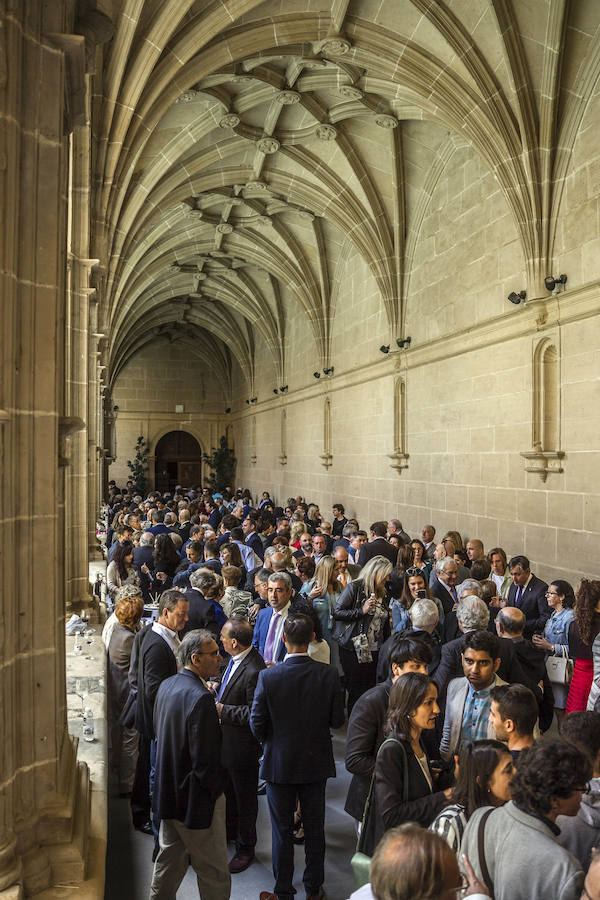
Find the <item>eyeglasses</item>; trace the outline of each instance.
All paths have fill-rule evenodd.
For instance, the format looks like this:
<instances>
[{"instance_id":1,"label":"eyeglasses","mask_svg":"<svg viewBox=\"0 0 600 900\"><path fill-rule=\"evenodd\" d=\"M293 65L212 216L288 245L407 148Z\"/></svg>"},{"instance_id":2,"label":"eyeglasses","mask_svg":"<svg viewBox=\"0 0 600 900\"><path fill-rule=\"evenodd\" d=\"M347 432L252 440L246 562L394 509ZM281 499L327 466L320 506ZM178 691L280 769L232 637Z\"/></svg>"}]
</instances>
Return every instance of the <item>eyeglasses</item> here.
<instances>
[{"instance_id":1,"label":"eyeglasses","mask_svg":"<svg viewBox=\"0 0 600 900\"><path fill-rule=\"evenodd\" d=\"M410 577L420 576L423 577L423 572L420 568L416 567L412 567L405 570L406 575Z\"/></svg>"},{"instance_id":2,"label":"eyeglasses","mask_svg":"<svg viewBox=\"0 0 600 900\"><path fill-rule=\"evenodd\" d=\"M196 651L198 652L194 655L207 655L216 656L219 654L219 650L217 649L213 651Z\"/></svg>"},{"instance_id":3,"label":"eyeglasses","mask_svg":"<svg viewBox=\"0 0 600 900\"><path fill-rule=\"evenodd\" d=\"M591 791L591 787L589 783L587 783L583 786L578 786L573 789L574 792L580 792L583 794L589 794Z\"/></svg>"},{"instance_id":4,"label":"eyeglasses","mask_svg":"<svg viewBox=\"0 0 600 900\"><path fill-rule=\"evenodd\" d=\"M559 592L547 591L545 594L546 597L553 596L559 596L561 595L557 593Z\"/></svg>"}]
</instances>

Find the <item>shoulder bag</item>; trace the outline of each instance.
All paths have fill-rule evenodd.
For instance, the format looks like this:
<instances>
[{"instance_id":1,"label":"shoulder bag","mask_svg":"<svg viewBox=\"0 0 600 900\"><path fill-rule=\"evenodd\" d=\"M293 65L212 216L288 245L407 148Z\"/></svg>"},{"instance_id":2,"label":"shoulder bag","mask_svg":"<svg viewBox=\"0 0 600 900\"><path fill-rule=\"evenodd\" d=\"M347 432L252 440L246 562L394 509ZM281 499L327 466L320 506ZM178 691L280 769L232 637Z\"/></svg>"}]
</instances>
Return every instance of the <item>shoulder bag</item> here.
<instances>
[{"instance_id":1,"label":"shoulder bag","mask_svg":"<svg viewBox=\"0 0 600 900\"><path fill-rule=\"evenodd\" d=\"M574 665L568 654L568 650L565 645L561 645L561 656L549 656L546 661L546 669L550 683L565 685L569 685L572 678Z\"/></svg>"},{"instance_id":2,"label":"shoulder bag","mask_svg":"<svg viewBox=\"0 0 600 900\"><path fill-rule=\"evenodd\" d=\"M357 890L370 881L370 869L371 857L364 852L364 843L368 828L373 805L373 797L375 781L375 766L374 768L362 818L360 832L357 842L356 850L351 860L351 865ZM381 743L377 753L376 762L383 747L388 743L393 742L399 745L403 759L404 778L403 783L403 802L408 801L408 762L405 749L402 743L394 738L388 738Z\"/></svg>"},{"instance_id":3,"label":"shoulder bag","mask_svg":"<svg viewBox=\"0 0 600 900\"><path fill-rule=\"evenodd\" d=\"M479 822L477 837L477 841L479 864L483 882L486 884L490 898L494 900L494 885L487 864L485 856L484 837L485 824L490 815L494 811L494 807L485 810Z\"/></svg>"}]
</instances>

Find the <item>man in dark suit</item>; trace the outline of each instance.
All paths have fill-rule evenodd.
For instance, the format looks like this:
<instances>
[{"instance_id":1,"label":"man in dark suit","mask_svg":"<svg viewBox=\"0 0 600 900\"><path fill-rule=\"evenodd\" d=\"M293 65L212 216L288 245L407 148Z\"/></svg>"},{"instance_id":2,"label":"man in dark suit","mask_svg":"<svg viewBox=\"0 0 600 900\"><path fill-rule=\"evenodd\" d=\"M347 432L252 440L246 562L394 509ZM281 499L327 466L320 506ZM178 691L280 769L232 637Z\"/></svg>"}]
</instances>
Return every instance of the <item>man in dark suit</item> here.
<instances>
[{"instance_id":1,"label":"man in dark suit","mask_svg":"<svg viewBox=\"0 0 600 900\"><path fill-rule=\"evenodd\" d=\"M312 537L307 531L306 533L301 534L299 540L300 544L300 548L293 553L294 558L298 559L307 556L312 557L313 555Z\"/></svg>"},{"instance_id":2,"label":"man in dark suit","mask_svg":"<svg viewBox=\"0 0 600 900\"><path fill-rule=\"evenodd\" d=\"M524 633L526 622L523 611L513 607L507 607L500 610L496 619L496 630L503 643L507 640L513 647L526 679L522 683L531 689L536 697L539 707L540 731L545 732L552 723L554 712L554 700L552 688L545 666L546 655L544 651L533 646L530 640L524 639Z\"/></svg>"},{"instance_id":3,"label":"man in dark suit","mask_svg":"<svg viewBox=\"0 0 600 900\"><path fill-rule=\"evenodd\" d=\"M390 660L395 644L404 638L417 638L425 643L431 654L431 659L428 665L428 674L433 678L440 662L441 646L435 630L439 620L439 613L435 602L426 598L414 602L410 609L411 627L403 631L392 634L380 648L377 669L377 683L384 682L390 677Z\"/></svg>"},{"instance_id":4,"label":"man in dark suit","mask_svg":"<svg viewBox=\"0 0 600 900\"><path fill-rule=\"evenodd\" d=\"M370 527L371 540L362 546L358 558L358 564L361 568L371 559L376 556L380 555L390 560L395 567L398 555L398 549L388 542L385 538L387 534L387 523L382 521L372 523Z\"/></svg>"},{"instance_id":5,"label":"man in dark suit","mask_svg":"<svg viewBox=\"0 0 600 900\"><path fill-rule=\"evenodd\" d=\"M293 900L294 847L292 833L296 803L300 801L305 838L305 854L306 864L303 879L307 900L316 900L320 895L324 877L325 838L324 829L326 779L336 776L330 730L344 724L344 707L338 673L335 668L313 661L308 655L308 645L314 638L313 622L308 616L292 613L285 620L284 636L288 653L283 664L262 671L259 675L250 721L253 734L264 746L261 776L267 783L267 795L272 824L272 853L275 882L274 893L262 892L259 900Z\"/></svg>"},{"instance_id":6,"label":"man in dark suit","mask_svg":"<svg viewBox=\"0 0 600 900\"><path fill-rule=\"evenodd\" d=\"M450 557L444 557L435 563L436 580L430 582L430 594L441 601L445 614L450 613L458 600L456 589L458 574L458 566L454 559Z\"/></svg>"},{"instance_id":7,"label":"man in dark suit","mask_svg":"<svg viewBox=\"0 0 600 900\"><path fill-rule=\"evenodd\" d=\"M543 631L546 622L551 614L551 610L546 600L546 593L548 585L531 573L529 560L525 556L519 555L510 559L508 566L513 583L509 589L507 601L508 606L518 607L524 613L526 620L524 636L531 637L533 633Z\"/></svg>"},{"instance_id":8,"label":"man in dark suit","mask_svg":"<svg viewBox=\"0 0 600 900\"><path fill-rule=\"evenodd\" d=\"M269 576L268 583L268 606L260 611L257 616L252 644L265 660L267 666L275 665L283 660L286 654L285 644L283 638L285 620L290 610L292 595L292 585L290 575L285 572L277 572Z\"/></svg>"},{"instance_id":9,"label":"man in dark suit","mask_svg":"<svg viewBox=\"0 0 600 900\"><path fill-rule=\"evenodd\" d=\"M253 515L249 515L242 521L242 527L245 545L251 548L258 557L262 560L264 559L264 546L256 530L256 524L257 518Z\"/></svg>"},{"instance_id":10,"label":"man in dark suit","mask_svg":"<svg viewBox=\"0 0 600 900\"><path fill-rule=\"evenodd\" d=\"M389 694L391 687L399 677L409 671L428 674L428 666L431 661L431 650L416 634L403 637L396 636L389 658L390 670L390 678L370 689L358 699L352 710L348 724L345 755L345 767L353 776L349 787L344 810L360 822L362 818L378 749L384 738L384 728L389 702Z\"/></svg>"},{"instance_id":11,"label":"man in dark suit","mask_svg":"<svg viewBox=\"0 0 600 900\"><path fill-rule=\"evenodd\" d=\"M213 695L206 685L206 680L218 672L220 658L217 645L209 631L197 630L185 635L177 654L183 670L162 683L158 691L154 712L154 725L157 737L156 774L153 808L160 821L160 850L155 864L150 892L150 898L174 897L190 862L196 872L200 896L218 900L230 900L231 878L228 867L225 820L224 775L221 763L221 732Z\"/></svg>"},{"instance_id":12,"label":"man in dark suit","mask_svg":"<svg viewBox=\"0 0 600 900\"><path fill-rule=\"evenodd\" d=\"M140 586L144 603L150 603L150 588L151 580L148 572L154 568L153 561L153 557L154 535L150 532L145 532L140 536L140 545L134 548L133 559L133 566L140 579ZM142 567L146 568L142 572Z\"/></svg>"},{"instance_id":13,"label":"man in dark suit","mask_svg":"<svg viewBox=\"0 0 600 900\"><path fill-rule=\"evenodd\" d=\"M178 672L175 655L179 646L179 635L188 619L189 604L187 598L179 591L171 589L163 592L160 599L158 620L146 630L136 653L137 673L137 696L135 714L135 727L142 737L150 742L150 761L149 786L150 798L153 794L156 762L156 740L153 718L155 701L161 682ZM158 820L153 815L152 822L155 839L155 853L158 853Z\"/></svg>"},{"instance_id":14,"label":"man in dark suit","mask_svg":"<svg viewBox=\"0 0 600 900\"><path fill-rule=\"evenodd\" d=\"M458 624L461 633L459 637L442 645L440 662L435 674L434 679L438 686L441 699L445 696L447 686L453 678L463 677L462 655L464 635L477 630L486 630L488 625L490 613L483 600L473 596L467 596L461 599L456 612ZM501 638L499 654L501 662L498 671L499 677L508 683L519 683L529 687L533 687L521 666L512 642Z\"/></svg>"},{"instance_id":15,"label":"man in dark suit","mask_svg":"<svg viewBox=\"0 0 600 900\"><path fill-rule=\"evenodd\" d=\"M204 572L200 569L192 572L190 576L190 589L183 593L189 603L188 617L189 621L186 631L201 629L207 629L216 637L218 633L214 604L203 596L202 587L205 582L209 584L213 583L212 573Z\"/></svg>"},{"instance_id":16,"label":"man in dark suit","mask_svg":"<svg viewBox=\"0 0 600 900\"><path fill-rule=\"evenodd\" d=\"M265 667L264 660L252 645L252 627L244 619L229 619L221 628L221 641L225 650L230 655L230 661L217 690L217 711L221 720L223 740L222 747L222 763L228 774L226 789L228 834L235 834L236 852L229 864L230 873L235 874L245 871L254 859L254 849L257 841L256 822L258 811L258 801L257 796L260 746L252 734L249 723L254 694L259 674Z\"/></svg>"}]
</instances>

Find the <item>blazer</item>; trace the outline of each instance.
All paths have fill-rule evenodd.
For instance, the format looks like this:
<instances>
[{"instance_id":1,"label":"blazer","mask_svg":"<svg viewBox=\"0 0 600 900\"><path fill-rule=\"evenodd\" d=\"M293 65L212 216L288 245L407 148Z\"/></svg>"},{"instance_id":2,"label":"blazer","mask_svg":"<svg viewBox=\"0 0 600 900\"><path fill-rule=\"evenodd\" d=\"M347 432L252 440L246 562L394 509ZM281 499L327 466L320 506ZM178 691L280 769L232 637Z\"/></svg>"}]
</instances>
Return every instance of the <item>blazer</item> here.
<instances>
[{"instance_id":1,"label":"blazer","mask_svg":"<svg viewBox=\"0 0 600 900\"><path fill-rule=\"evenodd\" d=\"M353 637L362 631L367 632L373 618L371 614L363 614L362 606L367 598L365 593L363 580L359 579L346 586L340 595L332 615L335 624L332 631L333 638L343 647L349 647ZM389 616L386 609L382 625L380 646L386 641L390 633Z\"/></svg>"},{"instance_id":2,"label":"blazer","mask_svg":"<svg viewBox=\"0 0 600 900\"><path fill-rule=\"evenodd\" d=\"M442 646L440 662L435 674L434 679L440 691L440 695L444 694L449 683L453 679L462 677L464 673L461 658L464 634ZM511 684L516 682L524 685L532 689L538 682L532 680L529 673L525 673L518 658L515 646L511 640L504 638L500 638L500 656L501 662L497 675L507 683Z\"/></svg>"},{"instance_id":3,"label":"blazer","mask_svg":"<svg viewBox=\"0 0 600 900\"><path fill-rule=\"evenodd\" d=\"M469 683L465 676L452 680L448 686L443 734L440 746L440 753L443 760L450 760L457 751L462 727L464 708L469 687ZM492 725L488 723L488 729L487 738L496 740L496 734ZM506 684L504 680L496 676L495 686Z\"/></svg>"},{"instance_id":4,"label":"blazer","mask_svg":"<svg viewBox=\"0 0 600 900\"><path fill-rule=\"evenodd\" d=\"M437 598L442 604L445 616L452 612L455 602L451 594L436 576L436 578L432 584L430 584L430 592L431 596Z\"/></svg>"},{"instance_id":5,"label":"blazer","mask_svg":"<svg viewBox=\"0 0 600 900\"><path fill-rule=\"evenodd\" d=\"M441 644L435 632L432 634L426 631L410 627L399 632L392 634L381 647L378 658L376 679L378 683L386 681L391 675L389 662L389 658L394 645L398 640L407 637L412 637L420 640L428 646L432 655L432 659L428 666L428 675L435 680L435 673L440 663L441 651Z\"/></svg>"},{"instance_id":6,"label":"blazer","mask_svg":"<svg viewBox=\"0 0 600 900\"><path fill-rule=\"evenodd\" d=\"M507 599L509 606L516 606L525 614L526 622L524 633L525 637L530 637L535 632L543 632L545 624L552 612L546 600L545 595L548 585L533 574L517 604L516 600L517 588L514 583L510 586Z\"/></svg>"},{"instance_id":7,"label":"blazer","mask_svg":"<svg viewBox=\"0 0 600 900\"><path fill-rule=\"evenodd\" d=\"M163 681L158 691L154 713L154 727L157 737L157 743L153 808L160 819L176 819L189 829L205 829L211 826L216 799L224 792L224 772L221 765L221 732L213 695L190 669L185 670Z\"/></svg>"},{"instance_id":8,"label":"blazer","mask_svg":"<svg viewBox=\"0 0 600 900\"><path fill-rule=\"evenodd\" d=\"M154 739L155 735L153 720L154 705L161 682L176 674L177 670L176 658L171 648L164 639L150 627L139 633L141 643L137 657L137 697L135 719L135 726L138 732L149 739Z\"/></svg>"},{"instance_id":9,"label":"blazer","mask_svg":"<svg viewBox=\"0 0 600 900\"><path fill-rule=\"evenodd\" d=\"M372 558L379 555L383 556L389 560L395 567L398 556L398 549L383 538L378 537L362 546L358 558L358 564L361 568Z\"/></svg>"},{"instance_id":10,"label":"blazer","mask_svg":"<svg viewBox=\"0 0 600 900\"><path fill-rule=\"evenodd\" d=\"M392 684L390 679L365 692L356 702L350 715L347 732L345 755L345 767L352 776L344 808L347 813L360 821L362 818L374 768L377 752L384 738L383 731L389 703L389 695Z\"/></svg>"},{"instance_id":11,"label":"blazer","mask_svg":"<svg viewBox=\"0 0 600 900\"><path fill-rule=\"evenodd\" d=\"M529 640L521 639L509 639L514 649L526 679L523 683L532 690L538 699L539 711L539 727L541 732L547 731L551 726L554 714L554 696L552 686L547 673L545 663L547 654L533 646ZM542 690L538 685L542 681Z\"/></svg>"},{"instance_id":12,"label":"blazer","mask_svg":"<svg viewBox=\"0 0 600 900\"><path fill-rule=\"evenodd\" d=\"M261 751L261 747L252 734L249 723L253 700L259 673L266 668L264 661L256 649L251 648L250 652L236 668L227 683L220 700L223 705L220 716L222 729L222 765L228 769L241 769L257 764Z\"/></svg>"},{"instance_id":13,"label":"blazer","mask_svg":"<svg viewBox=\"0 0 600 900\"><path fill-rule=\"evenodd\" d=\"M192 630L201 629L208 629L217 639L218 635L218 627L213 603L209 600L197 589L190 588L183 593L185 597L189 602L188 621L183 630L184 634Z\"/></svg>"},{"instance_id":14,"label":"blazer","mask_svg":"<svg viewBox=\"0 0 600 900\"><path fill-rule=\"evenodd\" d=\"M432 790L411 747L410 742L394 735L404 748L404 755L397 742L388 742L380 752L375 767L375 776L372 807L365 837L364 852L371 856L384 831L407 822L415 822L423 827L427 828L442 809L448 802L443 790L439 790L434 780ZM404 800L404 784L408 781L407 796Z\"/></svg>"},{"instance_id":15,"label":"blazer","mask_svg":"<svg viewBox=\"0 0 600 900\"><path fill-rule=\"evenodd\" d=\"M263 746L263 757L260 775L266 782L281 784L296 784L322 781L336 775L330 729L342 727L345 720L343 697L337 670L332 666L317 662L305 655L291 655L280 665L264 669L259 674L250 719L250 727L255 737Z\"/></svg>"},{"instance_id":16,"label":"blazer","mask_svg":"<svg viewBox=\"0 0 600 900\"><path fill-rule=\"evenodd\" d=\"M264 653L265 645L271 619L274 612L272 607L269 605L259 611L255 624L252 645L260 654L262 658ZM282 662L287 651L282 638L276 653L276 662Z\"/></svg>"},{"instance_id":17,"label":"blazer","mask_svg":"<svg viewBox=\"0 0 600 900\"><path fill-rule=\"evenodd\" d=\"M263 544L259 536L256 532L252 532L246 539L246 546L250 547L258 557L262 560L264 559L264 553L265 553Z\"/></svg>"}]
</instances>

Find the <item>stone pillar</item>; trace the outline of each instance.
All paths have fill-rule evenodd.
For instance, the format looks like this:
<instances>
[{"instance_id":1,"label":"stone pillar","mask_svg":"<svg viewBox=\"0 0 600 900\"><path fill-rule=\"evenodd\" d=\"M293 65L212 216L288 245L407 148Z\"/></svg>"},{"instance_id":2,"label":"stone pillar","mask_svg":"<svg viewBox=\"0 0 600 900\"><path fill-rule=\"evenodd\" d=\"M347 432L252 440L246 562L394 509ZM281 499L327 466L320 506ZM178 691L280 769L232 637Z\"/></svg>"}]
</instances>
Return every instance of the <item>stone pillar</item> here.
<instances>
[{"instance_id":1,"label":"stone pillar","mask_svg":"<svg viewBox=\"0 0 600 900\"><path fill-rule=\"evenodd\" d=\"M3 589L0 640L0 718L2 725L0 764L0 898L31 896L58 882L75 882L84 878L89 801L87 768L76 763L76 745L68 735L66 716L64 611L66 593L64 523L64 470L59 464L59 429L64 436L69 425L64 402L64 369L69 115L64 98L75 69L57 38L72 18L73 3L63 0L45 3L28 0L0 0L0 68L0 200L3 211L0 251L0 410L0 447L1 469L0 538ZM77 55L80 39L71 35L69 47Z\"/></svg>"}]
</instances>

